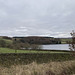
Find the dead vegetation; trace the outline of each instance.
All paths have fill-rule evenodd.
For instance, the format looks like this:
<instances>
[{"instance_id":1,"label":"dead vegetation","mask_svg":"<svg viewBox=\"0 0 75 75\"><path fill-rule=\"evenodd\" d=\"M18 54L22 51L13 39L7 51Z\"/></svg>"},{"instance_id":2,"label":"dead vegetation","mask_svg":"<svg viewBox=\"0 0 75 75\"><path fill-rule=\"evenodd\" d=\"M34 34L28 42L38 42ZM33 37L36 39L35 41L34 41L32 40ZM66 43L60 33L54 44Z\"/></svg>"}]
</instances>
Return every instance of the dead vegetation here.
<instances>
[{"instance_id":1,"label":"dead vegetation","mask_svg":"<svg viewBox=\"0 0 75 75\"><path fill-rule=\"evenodd\" d=\"M30 63L32 64L22 65L12 65L12 66L8 68L6 67L0 66L0 75L74 75L75 71L75 60L71 61L59 62L51 62L47 63L37 64L36 62Z\"/></svg>"}]
</instances>

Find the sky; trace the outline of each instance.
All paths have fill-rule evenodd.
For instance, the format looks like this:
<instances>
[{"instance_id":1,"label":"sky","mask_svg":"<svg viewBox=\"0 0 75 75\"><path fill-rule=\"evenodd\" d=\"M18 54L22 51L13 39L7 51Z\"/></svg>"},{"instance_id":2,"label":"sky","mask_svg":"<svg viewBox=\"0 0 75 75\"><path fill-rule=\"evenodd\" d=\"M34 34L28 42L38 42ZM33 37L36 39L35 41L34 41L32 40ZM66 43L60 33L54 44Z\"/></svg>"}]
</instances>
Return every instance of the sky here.
<instances>
[{"instance_id":1,"label":"sky","mask_svg":"<svg viewBox=\"0 0 75 75\"><path fill-rule=\"evenodd\" d=\"M75 0L0 0L0 36L40 36L57 37L70 37L70 32L72 32L72 30L75 30Z\"/></svg>"}]
</instances>

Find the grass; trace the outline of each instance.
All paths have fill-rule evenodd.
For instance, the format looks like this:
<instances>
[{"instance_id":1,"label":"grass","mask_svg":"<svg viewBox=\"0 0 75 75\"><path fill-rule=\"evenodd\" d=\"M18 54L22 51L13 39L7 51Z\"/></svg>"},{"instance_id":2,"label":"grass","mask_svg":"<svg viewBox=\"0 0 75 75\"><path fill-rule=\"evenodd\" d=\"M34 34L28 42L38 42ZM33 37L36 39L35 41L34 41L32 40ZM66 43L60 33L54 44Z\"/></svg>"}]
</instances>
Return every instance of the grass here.
<instances>
[{"instance_id":1,"label":"grass","mask_svg":"<svg viewBox=\"0 0 75 75\"><path fill-rule=\"evenodd\" d=\"M61 42L62 44L66 44L68 40L69 41L71 42L73 40L69 38L61 38Z\"/></svg>"},{"instance_id":2,"label":"grass","mask_svg":"<svg viewBox=\"0 0 75 75\"><path fill-rule=\"evenodd\" d=\"M0 48L0 75L74 75L75 73L75 57L71 55L69 51L51 51L53 50L49 51L43 50L44 51L40 50L41 51L37 50L17 50L17 52L16 54L14 49L4 48ZM10 43L13 41L7 40L5 40L9 43ZM63 42L65 41L63 40L62 40Z\"/></svg>"},{"instance_id":3,"label":"grass","mask_svg":"<svg viewBox=\"0 0 75 75\"><path fill-rule=\"evenodd\" d=\"M15 53L15 50L6 48L0 48L0 53Z\"/></svg>"},{"instance_id":4,"label":"grass","mask_svg":"<svg viewBox=\"0 0 75 75\"><path fill-rule=\"evenodd\" d=\"M19 65L21 64L17 65L12 65L12 66L8 68L6 67L0 66L0 75L74 75L75 73L75 60L71 61L67 61L61 62L55 62L51 61L53 62L39 64L35 62L29 63L31 64L23 65Z\"/></svg>"},{"instance_id":5,"label":"grass","mask_svg":"<svg viewBox=\"0 0 75 75\"><path fill-rule=\"evenodd\" d=\"M7 44L10 44L14 41L11 40L3 39Z\"/></svg>"},{"instance_id":6,"label":"grass","mask_svg":"<svg viewBox=\"0 0 75 75\"><path fill-rule=\"evenodd\" d=\"M18 54L14 53L5 53L3 54L4 53L0 54L0 65L8 67L14 64L21 64L26 65L24 64L29 64L35 61L40 64L43 63L47 63L51 61L56 61L56 62L60 61L61 62L66 61L75 60L75 57L69 54L63 53L16 53Z\"/></svg>"},{"instance_id":7,"label":"grass","mask_svg":"<svg viewBox=\"0 0 75 75\"><path fill-rule=\"evenodd\" d=\"M12 40L0 38L0 40L4 40L7 44L10 44L14 41Z\"/></svg>"},{"instance_id":8,"label":"grass","mask_svg":"<svg viewBox=\"0 0 75 75\"><path fill-rule=\"evenodd\" d=\"M49 51L45 51L29 50L17 50L17 52L16 54L14 49L4 48L0 48L0 75L74 75L75 73L75 57L71 55L69 51L51 51L53 50Z\"/></svg>"},{"instance_id":9,"label":"grass","mask_svg":"<svg viewBox=\"0 0 75 75\"><path fill-rule=\"evenodd\" d=\"M70 51L51 51L53 50L50 51L46 50L48 51L44 50L16 50L18 54L19 53L68 53ZM15 53L15 49L4 48L0 48L0 53Z\"/></svg>"}]
</instances>

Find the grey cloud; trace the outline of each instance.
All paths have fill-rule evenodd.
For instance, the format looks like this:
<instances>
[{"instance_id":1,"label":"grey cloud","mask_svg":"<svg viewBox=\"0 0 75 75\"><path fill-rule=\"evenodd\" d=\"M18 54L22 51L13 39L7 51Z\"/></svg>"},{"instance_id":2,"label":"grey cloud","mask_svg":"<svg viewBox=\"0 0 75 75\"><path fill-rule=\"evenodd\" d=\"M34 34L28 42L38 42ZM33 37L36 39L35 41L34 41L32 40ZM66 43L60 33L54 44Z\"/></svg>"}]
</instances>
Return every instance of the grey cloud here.
<instances>
[{"instance_id":1,"label":"grey cloud","mask_svg":"<svg viewBox=\"0 0 75 75\"><path fill-rule=\"evenodd\" d=\"M0 0L0 33L1 31L0 35L16 36L20 36L21 34L21 36L30 35L39 35L52 36L56 36L54 37L59 36L57 37L71 36L67 33L69 33L73 30L75 30L75 20L74 22L75 18L75 0L36 0L38 1L34 0Z\"/></svg>"}]
</instances>

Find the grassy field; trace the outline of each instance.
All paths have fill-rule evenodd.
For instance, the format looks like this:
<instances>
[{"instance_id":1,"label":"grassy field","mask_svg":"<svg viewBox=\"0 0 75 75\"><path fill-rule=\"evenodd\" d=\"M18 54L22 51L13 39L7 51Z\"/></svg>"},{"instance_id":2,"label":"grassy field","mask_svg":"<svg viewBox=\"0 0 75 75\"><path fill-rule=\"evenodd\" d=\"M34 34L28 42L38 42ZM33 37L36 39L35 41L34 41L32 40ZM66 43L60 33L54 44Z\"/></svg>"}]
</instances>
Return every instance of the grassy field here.
<instances>
[{"instance_id":1,"label":"grassy field","mask_svg":"<svg viewBox=\"0 0 75 75\"><path fill-rule=\"evenodd\" d=\"M14 40L4 39L0 37L0 40L3 40L7 43L12 43L13 41Z\"/></svg>"},{"instance_id":2,"label":"grassy field","mask_svg":"<svg viewBox=\"0 0 75 75\"><path fill-rule=\"evenodd\" d=\"M7 68L8 67L4 67L0 65L0 75L75 75L75 60L71 61L67 61L61 62L52 62L54 61L51 62L39 64L35 62L29 63L31 64L24 65L18 64L20 65L13 65Z\"/></svg>"},{"instance_id":3,"label":"grassy field","mask_svg":"<svg viewBox=\"0 0 75 75\"><path fill-rule=\"evenodd\" d=\"M60 41L61 39L61 44L66 44L68 40L68 43L70 41L71 43L72 39L70 38L61 38Z\"/></svg>"},{"instance_id":4,"label":"grassy field","mask_svg":"<svg viewBox=\"0 0 75 75\"><path fill-rule=\"evenodd\" d=\"M51 61L60 61L60 62L64 61L75 60L75 57L70 54L62 53L16 53L18 54L14 53L3 53L5 54L0 54L0 65L6 66L10 66L14 64L27 64L31 63L35 61L38 63L47 63Z\"/></svg>"},{"instance_id":5,"label":"grassy field","mask_svg":"<svg viewBox=\"0 0 75 75\"><path fill-rule=\"evenodd\" d=\"M0 56L0 75L74 75L75 73L75 57L70 54L71 53L1 53Z\"/></svg>"},{"instance_id":6,"label":"grassy field","mask_svg":"<svg viewBox=\"0 0 75 75\"><path fill-rule=\"evenodd\" d=\"M17 52L16 54L14 49L4 48L0 48L0 75L75 75L75 56L73 56L72 57L71 52L67 51L61 51L55 50L57 51L51 51L53 50L49 51L43 50L44 51L40 50L17 50Z\"/></svg>"},{"instance_id":7,"label":"grassy field","mask_svg":"<svg viewBox=\"0 0 75 75\"><path fill-rule=\"evenodd\" d=\"M56 51L58 50L54 51L55 50L51 51L53 50L47 51L49 50L45 51L47 50L16 50L18 54L19 53L68 53L70 51ZM14 49L4 48L0 48L0 53L15 53L15 50Z\"/></svg>"}]
</instances>

